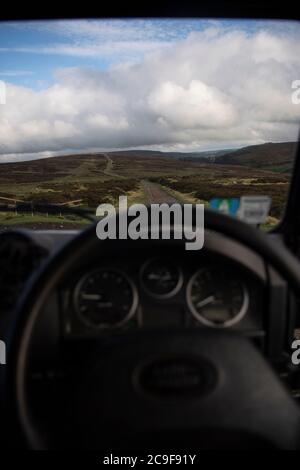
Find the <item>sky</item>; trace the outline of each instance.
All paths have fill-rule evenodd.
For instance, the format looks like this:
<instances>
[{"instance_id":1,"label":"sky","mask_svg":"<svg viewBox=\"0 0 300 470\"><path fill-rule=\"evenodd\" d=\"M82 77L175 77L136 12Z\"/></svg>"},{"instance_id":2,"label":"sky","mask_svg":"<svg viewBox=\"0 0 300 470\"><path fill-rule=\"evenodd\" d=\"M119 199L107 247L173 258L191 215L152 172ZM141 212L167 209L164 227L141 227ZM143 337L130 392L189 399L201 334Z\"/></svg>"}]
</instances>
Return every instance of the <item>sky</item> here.
<instances>
[{"instance_id":1,"label":"sky","mask_svg":"<svg viewBox=\"0 0 300 470\"><path fill-rule=\"evenodd\" d=\"M40 158L67 153L136 148L186 152L239 147L259 143L297 140L300 116L300 106L292 103L292 82L300 79L300 25L292 22L217 20L133 20L90 20L0 23L0 91L0 162ZM5 101L2 95L5 87Z\"/></svg>"}]
</instances>

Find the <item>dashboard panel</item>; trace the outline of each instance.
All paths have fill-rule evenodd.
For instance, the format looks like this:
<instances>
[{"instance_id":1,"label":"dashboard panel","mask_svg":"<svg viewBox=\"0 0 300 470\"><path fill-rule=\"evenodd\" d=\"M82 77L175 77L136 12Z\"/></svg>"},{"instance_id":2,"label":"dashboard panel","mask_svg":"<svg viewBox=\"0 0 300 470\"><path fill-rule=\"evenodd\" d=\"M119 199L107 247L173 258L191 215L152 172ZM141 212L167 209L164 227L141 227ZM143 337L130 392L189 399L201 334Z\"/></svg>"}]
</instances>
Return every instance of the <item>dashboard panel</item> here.
<instances>
[{"instance_id":1,"label":"dashboard panel","mask_svg":"<svg viewBox=\"0 0 300 470\"><path fill-rule=\"evenodd\" d=\"M60 289L60 298L63 321L63 332L66 337L96 337L114 331L156 328L201 328L205 327L218 328L232 328L251 334L263 331L263 317L264 289L261 280L250 270L217 254L205 252L200 256L187 255L178 257L142 255L117 258L103 257L92 266L82 267Z\"/></svg>"},{"instance_id":2,"label":"dashboard panel","mask_svg":"<svg viewBox=\"0 0 300 470\"><path fill-rule=\"evenodd\" d=\"M260 348L264 355L274 361L281 357L285 340L285 318L288 311L286 303L287 295L286 283L256 254L242 245L211 231L206 234L204 249L198 252L178 251L170 242L170 249L160 249L158 245L145 249L138 248L139 242L133 243L134 247L131 251L98 248L99 252L93 253L86 259L81 259L68 277L63 279L45 302L35 329L31 355L31 385L36 394L32 395L36 404L43 391L49 393L48 407L54 383L68 381L82 365L86 358L98 353L106 343L120 344L115 336L128 332L150 331L143 336L152 338L151 332L157 330L216 328L226 328L248 337ZM2 248L2 269L4 280L9 282L18 267L21 283L14 284L13 299L17 302L25 285L47 259L76 236L77 231L49 231L45 232L20 230L0 235L0 253ZM2 309L0 316L0 328L3 334L13 317L13 309ZM281 240L276 240L279 250ZM7 300L3 294L2 303ZM16 259L15 252L21 253Z\"/></svg>"},{"instance_id":3,"label":"dashboard panel","mask_svg":"<svg viewBox=\"0 0 300 470\"><path fill-rule=\"evenodd\" d=\"M268 329L272 323L270 319L270 305L274 308L270 291L268 268L260 257L245 247L221 235L211 232L206 236L204 249L196 252L190 251L178 251L171 245L161 250L158 245L146 249L135 242L131 251L100 250L78 264L67 278L62 280L56 290L45 304L37 330L37 337L43 337L43 346L50 351L62 340L91 340L126 331L148 330L163 328L229 328L254 338L260 345L264 344ZM76 236L77 231L28 231L22 230L4 234L0 238L5 244L8 236L14 246L16 233L23 236L34 244L39 250L34 252L48 254L35 265L40 264ZM1 327L4 332L11 316L8 312L0 318ZM41 341L37 341L38 353L35 357L41 357ZM13 294L16 301L21 294L21 288ZM16 266L11 264L5 268L15 270Z\"/></svg>"}]
</instances>

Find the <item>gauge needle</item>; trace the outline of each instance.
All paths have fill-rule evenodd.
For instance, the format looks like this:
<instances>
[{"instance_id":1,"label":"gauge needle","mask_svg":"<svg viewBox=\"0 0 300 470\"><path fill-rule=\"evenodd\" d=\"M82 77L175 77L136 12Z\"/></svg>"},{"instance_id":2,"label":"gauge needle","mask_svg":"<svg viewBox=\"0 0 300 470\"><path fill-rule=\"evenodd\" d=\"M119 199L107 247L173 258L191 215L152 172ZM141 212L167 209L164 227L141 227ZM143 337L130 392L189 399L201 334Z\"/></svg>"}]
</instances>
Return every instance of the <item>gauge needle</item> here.
<instances>
[{"instance_id":1,"label":"gauge needle","mask_svg":"<svg viewBox=\"0 0 300 470\"><path fill-rule=\"evenodd\" d=\"M197 303L197 307L200 308L201 308L209 304L214 302L215 301L215 297L212 295Z\"/></svg>"}]
</instances>

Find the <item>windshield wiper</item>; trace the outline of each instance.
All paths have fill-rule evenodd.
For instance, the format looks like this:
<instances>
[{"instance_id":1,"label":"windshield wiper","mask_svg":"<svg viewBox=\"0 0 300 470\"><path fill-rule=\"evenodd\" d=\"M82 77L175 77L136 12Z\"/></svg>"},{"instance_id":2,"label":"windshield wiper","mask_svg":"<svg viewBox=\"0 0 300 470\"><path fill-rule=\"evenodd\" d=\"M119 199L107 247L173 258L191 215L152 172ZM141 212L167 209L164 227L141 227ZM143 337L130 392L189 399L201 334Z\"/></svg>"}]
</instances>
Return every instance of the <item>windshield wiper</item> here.
<instances>
[{"instance_id":1,"label":"windshield wiper","mask_svg":"<svg viewBox=\"0 0 300 470\"><path fill-rule=\"evenodd\" d=\"M16 214L19 212L29 212L33 214L35 212L43 214L54 215L70 214L79 216L79 217L87 219L93 222L96 220L94 213L90 210L77 207L69 206L65 204L36 203L33 202L17 202L14 204L0 204L0 212L15 212Z\"/></svg>"}]
</instances>

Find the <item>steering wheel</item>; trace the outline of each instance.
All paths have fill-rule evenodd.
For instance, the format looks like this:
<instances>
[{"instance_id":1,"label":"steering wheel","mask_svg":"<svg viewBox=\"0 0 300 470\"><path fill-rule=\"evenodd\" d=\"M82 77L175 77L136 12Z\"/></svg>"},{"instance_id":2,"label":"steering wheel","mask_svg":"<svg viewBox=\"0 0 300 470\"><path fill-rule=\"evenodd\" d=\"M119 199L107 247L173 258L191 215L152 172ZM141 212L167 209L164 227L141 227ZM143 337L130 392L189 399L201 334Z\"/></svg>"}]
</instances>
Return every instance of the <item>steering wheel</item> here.
<instances>
[{"instance_id":1,"label":"steering wheel","mask_svg":"<svg viewBox=\"0 0 300 470\"><path fill-rule=\"evenodd\" d=\"M163 449L212 448L266 448L271 447L292 449L300 447L300 411L263 356L247 338L227 330L199 328L192 330L125 331L112 342L108 342L88 359L71 392L72 410L68 416L74 446L86 448L113 449L146 449L159 447ZM79 234L47 261L39 273L30 283L19 304L8 344L8 359L6 389L14 407L20 426L31 449L48 448L47 434L32 412L27 385L29 357L34 330L47 297L84 257L100 251L113 250L116 256L123 250L135 249L138 244L146 250L154 245L159 251L172 244L173 256L184 249L184 240L98 240L94 225ZM205 214L205 228L229 237L253 250L274 267L296 293L300 293L300 263L283 245L279 248L271 243L266 235L236 219L206 209ZM64 441L55 444L64 447Z\"/></svg>"}]
</instances>

